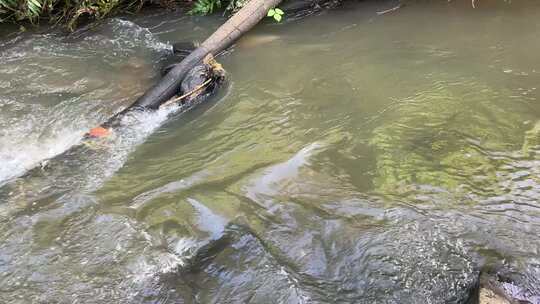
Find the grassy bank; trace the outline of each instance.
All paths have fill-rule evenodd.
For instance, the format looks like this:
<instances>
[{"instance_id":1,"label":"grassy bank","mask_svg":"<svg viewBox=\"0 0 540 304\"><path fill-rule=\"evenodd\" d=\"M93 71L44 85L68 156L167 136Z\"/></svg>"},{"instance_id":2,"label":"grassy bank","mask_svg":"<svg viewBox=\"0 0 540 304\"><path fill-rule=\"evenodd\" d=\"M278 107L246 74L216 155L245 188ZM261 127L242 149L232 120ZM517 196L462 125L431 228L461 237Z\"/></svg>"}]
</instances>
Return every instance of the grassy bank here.
<instances>
[{"instance_id":1,"label":"grassy bank","mask_svg":"<svg viewBox=\"0 0 540 304\"><path fill-rule=\"evenodd\" d=\"M186 8L193 14L207 14L222 8L228 10L233 11L241 7L246 0L0 0L0 23L9 22L29 22L33 24L43 23L45 20L47 23L64 24L72 30L81 20L96 20L121 13L136 13L146 6L159 6L171 9L176 9L180 7Z\"/></svg>"}]
</instances>

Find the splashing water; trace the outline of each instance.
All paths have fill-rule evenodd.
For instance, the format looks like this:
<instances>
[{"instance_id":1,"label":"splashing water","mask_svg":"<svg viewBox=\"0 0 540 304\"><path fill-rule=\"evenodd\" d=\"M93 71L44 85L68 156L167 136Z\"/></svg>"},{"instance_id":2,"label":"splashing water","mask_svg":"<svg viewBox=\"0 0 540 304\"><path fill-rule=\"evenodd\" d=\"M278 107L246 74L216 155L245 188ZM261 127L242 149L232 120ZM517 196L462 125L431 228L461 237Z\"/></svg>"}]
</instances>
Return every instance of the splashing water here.
<instances>
[{"instance_id":1,"label":"splashing water","mask_svg":"<svg viewBox=\"0 0 540 304\"><path fill-rule=\"evenodd\" d=\"M128 21L113 19L89 34L82 30L71 35L78 37L77 44L55 34L42 35L28 34L15 44L5 43L6 48L2 53L3 62L0 73L10 79L0 100L0 161L3 165L0 169L0 184L20 175L37 166L43 161L62 153L72 146L79 143L82 136L88 129L98 124L140 94L153 76L152 63L144 57L149 55L157 59L171 51L171 47L159 41L147 30ZM149 128L155 128L155 123L149 122ZM111 71L108 75L103 73L103 69ZM141 74L134 77L134 73Z\"/></svg>"}]
</instances>

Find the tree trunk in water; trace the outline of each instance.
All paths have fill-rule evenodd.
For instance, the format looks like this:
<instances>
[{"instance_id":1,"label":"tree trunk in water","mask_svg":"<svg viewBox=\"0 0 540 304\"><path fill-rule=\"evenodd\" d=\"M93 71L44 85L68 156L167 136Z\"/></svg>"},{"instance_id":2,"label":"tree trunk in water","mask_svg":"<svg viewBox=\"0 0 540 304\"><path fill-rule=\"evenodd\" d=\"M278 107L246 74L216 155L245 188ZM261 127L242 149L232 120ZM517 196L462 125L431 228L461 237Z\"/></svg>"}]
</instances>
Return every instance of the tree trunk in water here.
<instances>
[{"instance_id":1,"label":"tree trunk in water","mask_svg":"<svg viewBox=\"0 0 540 304\"><path fill-rule=\"evenodd\" d=\"M200 62L205 57L209 54L215 55L229 46L258 23L262 19L266 16L268 10L278 5L283 0L251 0L220 27L196 49L190 54L179 64L172 69L155 85L148 90L140 97L135 102L130 108L149 108L155 104L159 105L168 100L176 94L183 78L187 72Z\"/></svg>"}]
</instances>

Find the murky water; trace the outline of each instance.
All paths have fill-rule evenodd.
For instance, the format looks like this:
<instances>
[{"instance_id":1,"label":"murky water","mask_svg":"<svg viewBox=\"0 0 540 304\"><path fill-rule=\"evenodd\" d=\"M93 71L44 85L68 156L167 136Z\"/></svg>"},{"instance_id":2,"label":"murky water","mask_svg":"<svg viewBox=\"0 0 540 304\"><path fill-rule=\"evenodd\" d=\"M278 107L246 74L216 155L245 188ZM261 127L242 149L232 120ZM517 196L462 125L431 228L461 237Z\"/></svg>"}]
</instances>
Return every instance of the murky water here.
<instances>
[{"instance_id":1,"label":"murky water","mask_svg":"<svg viewBox=\"0 0 540 304\"><path fill-rule=\"evenodd\" d=\"M390 2L357 2L295 22L260 25L219 60L228 72L228 82L214 99L192 111L178 115L170 111L126 117L126 128L104 141L76 147L66 154L53 158L79 142L82 134L134 100L158 78L159 68L175 41L201 41L223 21L220 17L195 18L176 13L157 13L129 19L113 19L73 35L27 33L2 37L0 67L0 303L462 303L482 266L501 265L511 270L521 286L540 293L540 105L537 100L540 83L540 4L535 1L504 2L480 1L478 9L471 9L469 1L413 2L393 13L379 16L375 13L393 6Z\"/></svg>"}]
</instances>

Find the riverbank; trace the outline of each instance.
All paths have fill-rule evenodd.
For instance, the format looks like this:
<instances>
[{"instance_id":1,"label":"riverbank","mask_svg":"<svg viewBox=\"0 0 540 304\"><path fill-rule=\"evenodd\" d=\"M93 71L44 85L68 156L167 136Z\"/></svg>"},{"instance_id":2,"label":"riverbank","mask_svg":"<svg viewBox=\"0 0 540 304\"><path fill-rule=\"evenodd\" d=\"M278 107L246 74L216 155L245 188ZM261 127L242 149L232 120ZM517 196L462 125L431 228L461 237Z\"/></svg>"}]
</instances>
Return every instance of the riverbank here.
<instances>
[{"instance_id":1,"label":"riverbank","mask_svg":"<svg viewBox=\"0 0 540 304\"><path fill-rule=\"evenodd\" d=\"M56 0L0 0L0 23L13 23L32 24L34 25L42 23L62 24L72 30L79 24L102 19L122 14L137 14L144 8L164 8L170 10L182 10L190 14L206 15L221 9L228 11L234 11L242 7L246 0L229 0L225 1L217 0L109 0L90 0L78 1Z\"/></svg>"},{"instance_id":2,"label":"riverbank","mask_svg":"<svg viewBox=\"0 0 540 304\"><path fill-rule=\"evenodd\" d=\"M61 24L72 30L79 24L102 19L120 14L135 14L140 12L144 8L155 8L160 7L172 10L182 9L189 10L193 5L191 1L183 0L160 0L156 1L150 0L86 0L82 1L40 0L2 0L0 3L0 21L3 23L18 23L23 25L54 24Z\"/></svg>"},{"instance_id":3,"label":"riverbank","mask_svg":"<svg viewBox=\"0 0 540 304\"><path fill-rule=\"evenodd\" d=\"M79 1L57 0L0 0L0 24L12 23L24 25L59 24L73 31L79 25L106 18L121 15L135 15L146 9L162 8L172 11L180 10L192 15L206 15L221 11L231 13L240 9L249 0L87 0ZM315 6L329 2L338 3L342 0L290 0L284 1L284 5L307 7L307 3L311 3ZM380 12L381 14L393 12L402 7L417 1L396 0L394 5ZM472 8L480 8L492 6L493 2L468 1L462 1ZM495 2L509 3L501 0Z\"/></svg>"},{"instance_id":4,"label":"riverbank","mask_svg":"<svg viewBox=\"0 0 540 304\"><path fill-rule=\"evenodd\" d=\"M40 0L0 0L0 23L22 24L21 28L25 29L24 25L29 25L51 24L60 25L72 31L80 25L114 16L127 15L136 15L141 14L143 10L147 11L151 9L165 9L169 11L180 11L187 15L209 15L215 13L231 14L238 11L247 4L248 0L118 0L91 0L80 2L68 2ZM294 19L308 15L323 8L336 7L342 0L288 0L279 5L287 12L287 18ZM277 10L281 13L274 17L275 21L280 22L282 18L283 10Z\"/></svg>"}]
</instances>

